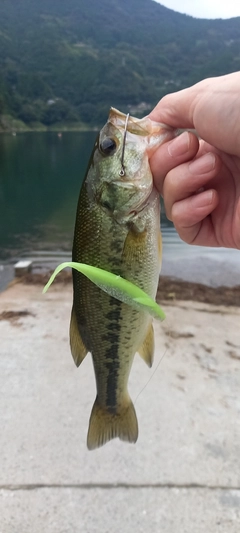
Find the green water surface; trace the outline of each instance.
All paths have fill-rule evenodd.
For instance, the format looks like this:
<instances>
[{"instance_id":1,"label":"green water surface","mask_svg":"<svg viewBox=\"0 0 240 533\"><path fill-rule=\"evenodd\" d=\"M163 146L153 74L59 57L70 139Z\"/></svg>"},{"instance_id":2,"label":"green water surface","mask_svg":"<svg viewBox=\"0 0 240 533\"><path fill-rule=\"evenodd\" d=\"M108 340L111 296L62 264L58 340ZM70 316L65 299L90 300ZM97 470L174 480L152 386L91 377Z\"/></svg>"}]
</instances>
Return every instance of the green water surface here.
<instances>
[{"instance_id":1,"label":"green water surface","mask_svg":"<svg viewBox=\"0 0 240 533\"><path fill-rule=\"evenodd\" d=\"M41 133L35 133L30 132L15 135L7 134L0 135L0 260L12 259L36 250L70 250L73 232L78 196L96 136L96 132L66 132L59 136L57 132Z\"/></svg>"}]
</instances>

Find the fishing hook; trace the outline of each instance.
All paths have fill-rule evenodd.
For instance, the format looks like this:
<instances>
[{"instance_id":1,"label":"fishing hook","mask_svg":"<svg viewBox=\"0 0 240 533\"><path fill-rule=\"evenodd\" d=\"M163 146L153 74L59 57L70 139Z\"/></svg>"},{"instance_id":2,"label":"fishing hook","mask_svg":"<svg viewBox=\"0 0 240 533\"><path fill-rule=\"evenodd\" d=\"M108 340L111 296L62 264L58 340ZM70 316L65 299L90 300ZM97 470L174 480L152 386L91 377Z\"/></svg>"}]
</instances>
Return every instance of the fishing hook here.
<instances>
[{"instance_id":1,"label":"fishing hook","mask_svg":"<svg viewBox=\"0 0 240 533\"><path fill-rule=\"evenodd\" d=\"M126 116L125 128L124 129L123 143L121 159L121 169L119 173L119 174L122 178L125 174L124 158L125 148L126 141L127 127L129 116L129 112Z\"/></svg>"}]
</instances>

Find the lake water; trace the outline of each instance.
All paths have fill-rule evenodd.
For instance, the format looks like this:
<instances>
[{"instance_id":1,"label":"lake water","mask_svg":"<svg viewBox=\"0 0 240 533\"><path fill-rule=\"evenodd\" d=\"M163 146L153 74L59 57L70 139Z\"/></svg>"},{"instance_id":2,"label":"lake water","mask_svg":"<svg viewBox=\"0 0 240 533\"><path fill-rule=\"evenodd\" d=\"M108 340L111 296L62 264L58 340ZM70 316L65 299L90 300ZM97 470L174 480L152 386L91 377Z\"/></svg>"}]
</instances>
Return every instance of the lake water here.
<instances>
[{"instance_id":1,"label":"lake water","mask_svg":"<svg viewBox=\"0 0 240 533\"><path fill-rule=\"evenodd\" d=\"M47 133L28 133L13 135L0 135L0 214L1 218L0 231L0 260L15 259L30 253L63 250L70 250L77 202L80 188L95 139L97 133L91 132L64 133L61 138L54 132Z\"/></svg>"},{"instance_id":2,"label":"lake water","mask_svg":"<svg viewBox=\"0 0 240 533\"><path fill-rule=\"evenodd\" d=\"M39 263L60 261L70 257L77 202L81 185L97 132L63 132L61 137L56 132L40 133L30 132L15 135L7 134L0 135L0 264L12 264L20 258L28 257ZM221 277L221 264L225 265L224 272L227 270L229 285L238 283L240 268L240 252L231 250L191 247L181 241L170 223L163 216L162 227L164 249L163 256L163 274L177 275L181 277L214 284L213 280L208 281L209 275L209 265L213 265L214 271ZM227 278L223 272L223 280Z\"/></svg>"}]
</instances>

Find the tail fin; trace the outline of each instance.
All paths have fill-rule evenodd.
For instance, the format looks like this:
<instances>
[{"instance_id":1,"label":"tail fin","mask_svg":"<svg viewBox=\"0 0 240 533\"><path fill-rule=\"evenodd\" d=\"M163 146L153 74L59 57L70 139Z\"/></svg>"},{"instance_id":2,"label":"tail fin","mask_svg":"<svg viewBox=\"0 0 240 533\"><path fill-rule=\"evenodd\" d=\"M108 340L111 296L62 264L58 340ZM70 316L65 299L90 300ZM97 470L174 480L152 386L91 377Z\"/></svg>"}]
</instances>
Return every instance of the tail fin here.
<instances>
[{"instance_id":1,"label":"tail fin","mask_svg":"<svg viewBox=\"0 0 240 533\"><path fill-rule=\"evenodd\" d=\"M117 413L112 413L105 407L100 406L98 402L98 397L97 397L93 406L90 419L87 440L87 448L90 450L100 447L110 440L118 437L122 440L135 443L138 437L138 425L135 408L129 396L123 406L119 408Z\"/></svg>"}]
</instances>

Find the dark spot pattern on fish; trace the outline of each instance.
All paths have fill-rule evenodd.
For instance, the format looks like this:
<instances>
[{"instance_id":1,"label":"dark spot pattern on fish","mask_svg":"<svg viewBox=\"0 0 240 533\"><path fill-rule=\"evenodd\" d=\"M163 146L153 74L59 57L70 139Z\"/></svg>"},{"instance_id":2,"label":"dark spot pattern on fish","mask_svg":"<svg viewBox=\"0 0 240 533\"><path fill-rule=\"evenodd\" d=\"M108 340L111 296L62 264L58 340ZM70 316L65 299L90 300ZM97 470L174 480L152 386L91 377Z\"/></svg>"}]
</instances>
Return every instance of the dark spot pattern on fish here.
<instances>
[{"instance_id":1,"label":"dark spot pattern on fish","mask_svg":"<svg viewBox=\"0 0 240 533\"><path fill-rule=\"evenodd\" d=\"M121 272L122 263L121 259L115 258L111 260L111 271L113 274L123 276L123 274Z\"/></svg>"},{"instance_id":2,"label":"dark spot pattern on fish","mask_svg":"<svg viewBox=\"0 0 240 533\"><path fill-rule=\"evenodd\" d=\"M117 381L118 373L120 366L119 357L118 359L118 354L119 344L113 344L111 348L106 351L106 357L113 358L111 362L106 363L106 367L108 371L107 388L106 405L107 409L111 412L116 412L117 406Z\"/></svg>"},{"instance_id":3,"label":"dark spot pattern on fish","mask_svg":"<svg viewBox=\"0 0 240 533\"><path fill-rule=\"evenodd\" d=\"M119 324L116 322L117 323L113 322L108 325L108 329L110 329L112 331L120 331L121 329L121 324Z\"/></svg>"},{"instance_id":4,"label":"dark spot pattern on fish","mask_svg":"<svg viewBox=\"0 0 240 533\"><path fill-rule=\"evenodd\" d=\"M130 335L126 335L126 333L124 338L126 341L130 341L131 340L131 336Z\"/></svg>"},{"instance_id":5,"label":"dark spot pattern on fish","mask_svg":"<svg viewBox=\"0 0 240 533\"><path fill-rule=\"evenodd\" d=\"M110 343L114 344L118 342L118 337L119 337L118 333L116 333L112 331L108 331L105 335L102 336L102 340L107 341ZM108 329L111 329L113 328L111 327L109 328L109 326L108 324ZM112 324L110 325L111 326L112 326Z\"/></svg>"},{"instance_id":6,"label":"dark spot pattern on fish","mask_svg":"<svg viewBox=\"0 0 240 533\"><path fill-rule=\"evenodd\" d=\"M120 366L120 353L119 355L120 340L119 336L121 329L119 322L122 318L121 317L121 309L122 305L121 302L112 297L111 297L109 302L111 306L115 306L114 307L111 312L114 317L108 325L108 332L104 336L104 340L107 340L112 345L106 350L105 355L106 361L105 366L108 371L106 393L106 405L109 411L116 412L117 398L118 378Z\"/></svg>"},{"instance_id":7,"label":"dark spot pattern on fish","mask_svg":"<svg viewBox=\"0 0 240 533\"><path fill-rule=\"evenodd\" d=\"M113 307L114 305L115 309L113 311L115 314L116 315L115 320L118 320L122 318L119 315L119 311L117 303L118 304L120 305L121 303L120 301L113 297L110 297L109 300L109 305Z\"/></svg>"},{"instance_id":8,"label":"dark spot pattern on fish","mask_svg":"<svg viewBox=\"0 0 240 533\"><path fill-rule=\"evenodd\" d=\"M120 321L122 320L122 316L119 316L119 312L118 309L114 309L110 311L106 314L106 318L111 321L116 320Z\"/></svg>"},{"instance_id":9,"label":"dark spot pattern on fish","mask_svg":"<svg viewBox=\"0 0 240 533\"><path fill-rule=\"evenodd\" d=\"M119 254L121 254L122 250L122 243L121 241L113 240L110 244L110 250Z\"/></svg>"}]
</instances>

